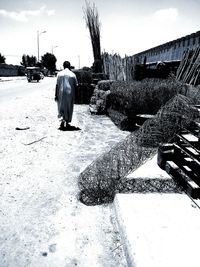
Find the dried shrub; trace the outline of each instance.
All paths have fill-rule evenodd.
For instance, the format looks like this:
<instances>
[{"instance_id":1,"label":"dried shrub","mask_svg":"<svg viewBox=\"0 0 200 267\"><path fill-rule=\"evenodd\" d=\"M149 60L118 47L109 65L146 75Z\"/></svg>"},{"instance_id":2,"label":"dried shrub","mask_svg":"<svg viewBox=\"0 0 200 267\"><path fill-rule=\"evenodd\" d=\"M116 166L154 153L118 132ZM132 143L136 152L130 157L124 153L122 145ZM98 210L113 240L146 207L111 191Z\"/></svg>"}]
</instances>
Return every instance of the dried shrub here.
<instances>
[{"instance_id":1,"label":"dried shrub","mask_svg":"<svg viewBox=\"0 0 200 267\"><path fill-rule=\"evenodd\" d=\"M98 90L101 90L106 91L110 90L110 88L112 84L114 81L112 80L102 80L98 82Z\"/></svg>"},{"instance_id":2,"label":"dried shrub","mask_svg":"<svg viewBox=\"0 0 200 267\"><path fill-rule=\"evenodd\" d=\"M75 103L78 104L89 104L90 102L91 97L94 91L94 87L92 84L92 73L90 69L88 68L89 69L83 68L85 69L73 70L73 71L76 75L78 82L78 87L76 88L75 95Z\"/></svg>"},{"instance_id":3,"label":"dried shrub","mask_svg":"<svg viewBox=\"0 0 200 267\"><path fill-rule=\"evenodd\" d=\"M122 113L130 117L133 117L138 114L155 114L163 104L164 104L171 98L178 93L183 92L183 84L170 79L168 80L151 79L147 79L142 81L137 81L129 83L127 82L116 82L112 83L111 88L111 92L110 96L111 102L111 108L117 110Z\"/></svg>"},{"instance_id":4,"label":"dried shrub","mask_svg":"<svg viewBox=\"0 0 200 267\"><path fill-rule=\"evenodd\" d=\"M92 79L97 81L98 82L102 80L108 80L109 79L108 75L107 75L104 73L94 73L93 71L92 75Z\"/></svg>"},{"instance_id":5,"label":"dried shrub","mask_svg":"<svg viewBox=\"0 0 200 267\"><path fill-rule=\"evenodd\" d=\"M132 119L122 113L109 107L107 111L107 113L117 127L118 127L122 130L132 131L136 129L135 122L135 120L130 120Z\"/></svg>"},{"instance_id":6,"label":"dried shrub","mask_svg":"<svg viewBox=\"0 0 200 267\"><path fill-rule=\"evenodd\" d=\"M109 101L110 87L113 82L114 81L108 80L101 80L103 81L99 81L95 88L95 89L92 96L90 100L90 112L93 114L101 115L107 113L107 110L110 102Z\"/></svg>"},{"instance_id":7,"label":"dried shrub","mask_svg":"<svg viewBox=\"0 0 200 267\"><path fill-rule=\"evenodd\" d=\"M79 84L91 84L92 82L92 72L89 70L80 69L78 70L73 70L74 74L75 73Z\"/></svg>"},{"instance_id":8,"label":"dried shrub","mask_svg":"<svg viewBox=\"0 0 200 267\"><path fill-rule=\"evenodd\" d=\"M75 91L75 104L89 104L90 102L90 100L94 90L94 87L90 84L79 84Z\"/></svg>"}]
</instances>

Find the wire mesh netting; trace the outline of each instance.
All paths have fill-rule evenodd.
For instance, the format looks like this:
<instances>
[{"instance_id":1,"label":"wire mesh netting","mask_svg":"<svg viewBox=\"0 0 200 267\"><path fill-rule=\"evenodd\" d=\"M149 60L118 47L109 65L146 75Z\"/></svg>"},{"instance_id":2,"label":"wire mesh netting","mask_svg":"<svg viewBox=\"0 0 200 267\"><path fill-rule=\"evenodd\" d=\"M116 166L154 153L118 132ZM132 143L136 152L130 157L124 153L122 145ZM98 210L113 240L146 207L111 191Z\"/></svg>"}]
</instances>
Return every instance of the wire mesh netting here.
<instances>
[{"instance_id":1,"label":"wire mesh netting","mask_svg":"<svg viewBox=\"0 0 200 267\"><path fill-rule=\"evenodd\" d=\"M156 153L156 149L150 148L145 148L138 146L135 142L135 135L136 134L132 133L122 141L115 146L108 152L102 155L82 172L79 177L79 187L80 191L79 198L84 204L89 205L94 205L106 203L111 202L114 198L116 187L119 181L129 173L137 168L153 155Z\"/></svg>"},{"instance_id":2,"label":"wire mesh netting","mask_svg":"<svg viewBox=\"0 0 200 267\"><path fill-rule=\"evenodd\" d=\"M135 179L125 179L121 180L117 187L116 192L121 193L181 193L183 192L183 188L177 183L172 179L162 179L157 178L153 179L143 178L137 178Z\"/></svg>"},{"instance_id":3,"label":"wire mesh netting","mask_svg":"<svg viewBox=\"0 0 200 267\"><path fill-rule=\"evenodd\" d=\"M162 143L168 142L173 139L175 135L180 129L187 128L195 119L199 117L199 113L197 109L192 105L193 101L185 96L178 94L167 102L157 113L154 119L147 120L140 129L137 134L137 144L144 146L151 146L155 147Z\"/></svg>"}]
</instances>

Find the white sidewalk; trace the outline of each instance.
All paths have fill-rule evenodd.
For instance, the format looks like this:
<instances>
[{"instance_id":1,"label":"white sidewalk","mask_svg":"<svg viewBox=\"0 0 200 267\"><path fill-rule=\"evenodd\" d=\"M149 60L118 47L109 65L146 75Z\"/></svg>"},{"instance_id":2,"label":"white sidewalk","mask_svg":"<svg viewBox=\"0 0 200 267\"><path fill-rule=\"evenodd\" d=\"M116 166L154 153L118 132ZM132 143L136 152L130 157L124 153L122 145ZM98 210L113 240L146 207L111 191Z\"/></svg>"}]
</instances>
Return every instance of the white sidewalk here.
<instances>
[{"instance_id":1,"label":"white sidewalk","mask_svg":"<svg viewBox=\"0 0 200 267\"><path fill-rule=\"evenodd\" d=\"M153 193L149 192L144 194L140 193L122 194L117 194L114 201L115 208L128 263L129 267L170 267L199 267L199 248L198 241L200 238L200 211L197 205L184 193ZM156 161L156 157L148 161L134 172L127 177L130 179L156 179L166 181L170 179L169 175L158 167Z\"/></svg>"}]
</instances>

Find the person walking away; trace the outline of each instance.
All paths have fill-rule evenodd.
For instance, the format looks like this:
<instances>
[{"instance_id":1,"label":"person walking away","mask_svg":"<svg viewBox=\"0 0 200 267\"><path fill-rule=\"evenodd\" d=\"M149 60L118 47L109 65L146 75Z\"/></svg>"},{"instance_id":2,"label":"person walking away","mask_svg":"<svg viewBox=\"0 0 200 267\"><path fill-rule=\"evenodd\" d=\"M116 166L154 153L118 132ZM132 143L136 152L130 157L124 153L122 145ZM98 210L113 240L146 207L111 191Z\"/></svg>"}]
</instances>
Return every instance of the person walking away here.
<instances>
[{"instance_id":1,"label":"person walking away","mask_svg":"<svg viewBox=\"0 0 200 267\"><path fill-rule=\"evenodd\" d=\"M57 102L58 110L58 118L61 118L60 130L69 130L72 126L68 124L70 123L72 119L74 103L75 99L75 90L78 85L77 79L75 74L71 71L71 65L69 61L65 61L63 64L64 70L60 71L57 76L57 80L55 94L55 101Z\"/></svg>"}]
</instances>

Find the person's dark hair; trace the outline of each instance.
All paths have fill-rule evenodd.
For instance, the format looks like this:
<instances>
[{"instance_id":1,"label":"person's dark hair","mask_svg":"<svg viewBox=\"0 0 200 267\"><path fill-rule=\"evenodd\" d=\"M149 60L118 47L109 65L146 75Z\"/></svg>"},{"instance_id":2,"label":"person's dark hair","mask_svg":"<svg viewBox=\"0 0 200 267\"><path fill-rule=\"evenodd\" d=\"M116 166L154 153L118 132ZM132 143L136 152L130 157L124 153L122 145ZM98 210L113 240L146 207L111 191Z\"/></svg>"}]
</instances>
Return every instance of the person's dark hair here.
<instances>
[{"instance_id":1,"label":"person's dark hair","mask_svg":"<svg viewBox=\"0 0 200 267\"><path fill-rule=\"evenodd\" d=\"M71 65L69 61L64 61L63 65L64 69L66 68L70 69L71 67Z\"/></svg>"}]
</instances>

